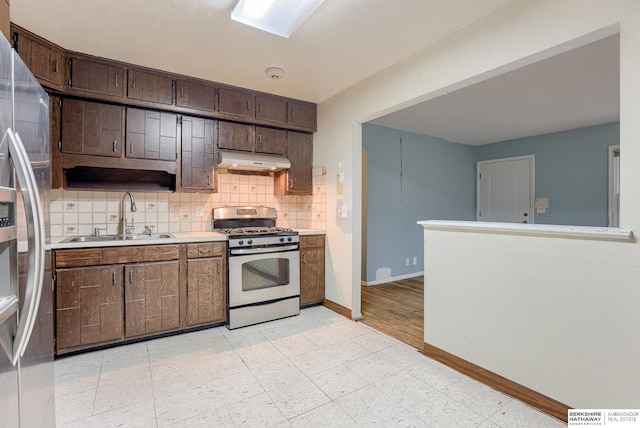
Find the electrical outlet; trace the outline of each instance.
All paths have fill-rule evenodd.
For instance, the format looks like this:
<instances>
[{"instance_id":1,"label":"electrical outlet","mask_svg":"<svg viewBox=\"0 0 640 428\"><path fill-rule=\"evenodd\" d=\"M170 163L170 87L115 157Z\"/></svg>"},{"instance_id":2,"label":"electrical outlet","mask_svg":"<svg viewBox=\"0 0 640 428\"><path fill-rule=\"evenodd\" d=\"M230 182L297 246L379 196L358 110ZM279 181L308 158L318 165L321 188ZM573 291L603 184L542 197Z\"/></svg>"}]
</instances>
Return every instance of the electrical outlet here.
<instances>
[{"instance_id":1,"label":"electrical outlet","mask_svg":"<svg viewBox=\"0 0 640 428\"><path fill-rule=\"evenodd\" d=\"M179 205L175 205L177 206L174 206L174 218L180 218L181 216L181 207Z\"/></svg>"},{"instance_id":2,"label":"electrical outlet","mask_svg":"<svg viewBox=\"0 0 640 428\"><path fill-rule=\"evenodd\" d=\"M195 209L195 216L198 217L202 217L203 215L203 207L201 206L196 206Z\"/></svg>"},{"instance_id":3,"label":"electrical outlet","mask_svg":"<svg viewBox=\"0 0 640 428\"><path fill-rule=\"evenodd\" d=\"M417 258L415 255L413 258L413 265L417 265Z\"/></svg>"},{"instance_id":4,"label":"electrical outlet","mask_svg":"<svg viewBox=\"0 0 640 428\"><path fill-rule=\"evenodd\" d=\"M410 265L410 260L411 259L407 258L405 260L405 265L408 266Z\"/></svg>"},{"instance_id":5,"label":"electrical outlet","mask_svg":"<svg viewBox=\"0 0 640 428\"><path fill-rule=\"evenodd\" d=\"M343 218L347 218L348 211L347 210L347 206L345 205L344 204L341 208L341 215Z\"/></svg>"}]
</instances>

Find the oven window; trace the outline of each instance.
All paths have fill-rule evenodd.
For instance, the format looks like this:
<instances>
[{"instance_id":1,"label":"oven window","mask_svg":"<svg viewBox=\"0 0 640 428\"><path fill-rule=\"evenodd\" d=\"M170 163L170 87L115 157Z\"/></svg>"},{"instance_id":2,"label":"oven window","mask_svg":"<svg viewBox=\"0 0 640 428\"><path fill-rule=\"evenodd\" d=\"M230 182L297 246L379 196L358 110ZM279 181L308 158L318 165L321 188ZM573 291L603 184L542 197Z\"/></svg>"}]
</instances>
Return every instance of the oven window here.
<instances>
[{"instance_id":1,"label":"oven window","mask_svg":"<svg viewBox=\"0 0 640 428\"><path fill-rule=\"evenodd\" d=\"M289 284L289 259L285 258L270 258L266 259L261 259L243 263L242 268L242 291L248 291L262 289L280 286L284 286Z\"/></svg>"}]
</instances>

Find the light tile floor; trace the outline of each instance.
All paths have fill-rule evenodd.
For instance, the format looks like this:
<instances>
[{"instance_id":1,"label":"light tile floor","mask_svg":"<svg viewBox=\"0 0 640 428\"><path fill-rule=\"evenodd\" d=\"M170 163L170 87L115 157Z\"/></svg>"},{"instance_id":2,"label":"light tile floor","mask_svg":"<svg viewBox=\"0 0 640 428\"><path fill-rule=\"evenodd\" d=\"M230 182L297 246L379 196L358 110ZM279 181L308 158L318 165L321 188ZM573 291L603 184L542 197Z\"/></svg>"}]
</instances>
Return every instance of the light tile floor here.
<instances>
[{"instance_id":1,"label":"light tile floor","mask_svg":"<svg viewBox=\"0 0 640 428\"><path fill-rule=\"evenodd\" d=\"M508 397L424 356L414 348L376 331L361 323L351 321L323 307L303 309L299 316L231 331L221 327L58 359L55 363L57 425L62 428L87 427L256 427L482 427L562 427L563 423Z\"/></svg>"}]
</instances>

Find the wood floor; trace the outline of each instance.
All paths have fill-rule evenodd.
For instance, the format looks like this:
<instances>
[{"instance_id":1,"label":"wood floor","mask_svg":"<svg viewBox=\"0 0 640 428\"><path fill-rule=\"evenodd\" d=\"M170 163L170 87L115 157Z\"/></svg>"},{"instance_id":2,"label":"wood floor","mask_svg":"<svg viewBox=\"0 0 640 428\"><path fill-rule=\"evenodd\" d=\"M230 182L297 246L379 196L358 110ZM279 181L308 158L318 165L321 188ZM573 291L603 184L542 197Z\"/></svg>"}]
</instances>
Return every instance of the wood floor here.
<instances>
[{"instance_id":1,"label":"wood floor","mask_svg":"<svg viewBox=\"0 0 640 428\"><path fill-rule=\"evenodd\" d=\"M414 278L378 285L361 287L361 308L363 316L362 322L374 328L390 335L421 350L424 342L424 284L423 275Z\"/></svg>"}]
</instances>

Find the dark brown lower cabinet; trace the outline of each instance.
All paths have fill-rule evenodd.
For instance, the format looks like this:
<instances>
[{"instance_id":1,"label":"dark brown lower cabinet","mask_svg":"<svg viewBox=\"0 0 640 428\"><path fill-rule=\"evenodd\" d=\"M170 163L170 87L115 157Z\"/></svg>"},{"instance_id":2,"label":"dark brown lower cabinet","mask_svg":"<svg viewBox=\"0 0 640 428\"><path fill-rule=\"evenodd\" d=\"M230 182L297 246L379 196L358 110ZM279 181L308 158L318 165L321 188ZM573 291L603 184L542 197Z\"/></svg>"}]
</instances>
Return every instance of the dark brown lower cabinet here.
<instances>
[{"instance_id":1,"label":"dark brown lower cabinet","mask_svg":"<svg viewBox=\"0 0 640 428\"><path fill-rule=\"evenodd\" d=\"M168 262L142 263L125 266L125 336L128 338L180 328L179 280L179 261L169 261Z\"/></svg>"},{"instance_id":2,"label":"dark brown lower cabinet","mask_svg":"<svg viewBox=\"0 0 640 428\"><path fill-rule=\"evenodd\" d=\"M323 302L325 294L325 235L304 235L300 237L300 305L304 306Z\"/></svg>"},{"instance_id":3,"label":"dark brown lower cabinet","mask_svg":"<svg viewBox=\"0 0 640 428\"><path fill-rule=\"evenodd\" d=\"M187 244L187 325L192 326L209 323L226 321L226 243L215 243Z\"/></svg>"},{"instance_id":4,"label":"dark brown lower cabinet","mask_svg":"<svg viewBox=\"0 0 640 428\"><path fill-rule=\"evenodd\" d=\"M57 284L56 291L56 344L58 349L71 348L122 339L123 335L123 301L122 296L123 288L122 279L123 265L118 265L108 266L86 267L66 269L60 269L56 271Z\"/></svg>"}]
</instances>

